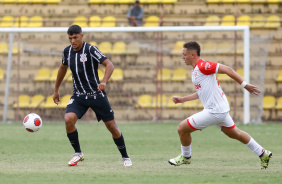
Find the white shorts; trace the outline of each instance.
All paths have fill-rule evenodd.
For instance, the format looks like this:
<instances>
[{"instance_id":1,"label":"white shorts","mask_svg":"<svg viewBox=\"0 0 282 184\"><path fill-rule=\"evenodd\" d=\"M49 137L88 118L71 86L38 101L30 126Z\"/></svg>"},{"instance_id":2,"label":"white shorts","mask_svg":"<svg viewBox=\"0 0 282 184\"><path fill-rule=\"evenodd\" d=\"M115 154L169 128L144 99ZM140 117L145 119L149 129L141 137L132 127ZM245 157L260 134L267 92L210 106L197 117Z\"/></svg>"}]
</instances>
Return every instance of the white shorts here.
<instances>
[{"instance_id":1,"label":"white shorts","mask_svg":"<svg viewBox=\"0 0 282 184\"><path fill-rule=\"evenodd\" d=\"M235 127L235 124L229 113L230 112L222 113L210 113L208 110L204 109L204 110L191 116L187 118L187 122L190 127L196 130L201 130L205 128L210 126L215 125L219 128L223 127L231 129Z\"/></svg>"}]
</instances>

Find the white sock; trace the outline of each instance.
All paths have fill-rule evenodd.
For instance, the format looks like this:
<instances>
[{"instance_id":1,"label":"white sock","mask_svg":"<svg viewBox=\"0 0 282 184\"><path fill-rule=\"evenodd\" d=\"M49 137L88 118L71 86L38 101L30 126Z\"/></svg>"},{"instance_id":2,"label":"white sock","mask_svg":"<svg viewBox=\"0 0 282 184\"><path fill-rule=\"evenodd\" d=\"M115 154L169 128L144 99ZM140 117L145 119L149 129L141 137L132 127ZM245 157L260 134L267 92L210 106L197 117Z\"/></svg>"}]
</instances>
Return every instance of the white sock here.
<instances>
[{"instance_id":1,"label":"white sock","mask_svg":"<svg viewBox=\"0 0 282 184\"><path fill-rule=\"evenodd\" d=\"M181 144L181 152L182 156L186 157L187 158L191 157L191 145L189 146L182 146Z\"/></svg>"},{"instance_id":2,"label":"white sock","mask_svg":"<svg viewBox=\"0 0 282 184\"><path fill-rule=\"evenodd\" d=\"M255 154L259 156L264 152L264 148L259 145L252 137L250 141L248 142L250 143L245 144L246 146L252 150Z\"/></svg>"}]
</instances>

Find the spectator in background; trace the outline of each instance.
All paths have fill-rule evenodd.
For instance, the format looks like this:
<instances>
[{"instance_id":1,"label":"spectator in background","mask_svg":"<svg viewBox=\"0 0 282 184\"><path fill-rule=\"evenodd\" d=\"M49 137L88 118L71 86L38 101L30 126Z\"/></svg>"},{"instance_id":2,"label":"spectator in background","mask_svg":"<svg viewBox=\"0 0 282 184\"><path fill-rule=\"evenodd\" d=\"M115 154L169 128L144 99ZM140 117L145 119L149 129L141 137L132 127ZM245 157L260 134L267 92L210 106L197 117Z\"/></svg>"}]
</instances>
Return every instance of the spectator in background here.
<instances>
[{"instance_id":1,"label":"spectator in background","mask_svg":"<svg viewBox=\"0 0 282 184\"><path fill-rule=\"evenodd\" d=\"M142 26L142 22L144 14L144 10L143 9L140 5L140 1L138 0L136 0L136 1L133 7L132 7L128 10L127 17L129 21L129 25L134 26Z\"/></svg>"}]
</instances>

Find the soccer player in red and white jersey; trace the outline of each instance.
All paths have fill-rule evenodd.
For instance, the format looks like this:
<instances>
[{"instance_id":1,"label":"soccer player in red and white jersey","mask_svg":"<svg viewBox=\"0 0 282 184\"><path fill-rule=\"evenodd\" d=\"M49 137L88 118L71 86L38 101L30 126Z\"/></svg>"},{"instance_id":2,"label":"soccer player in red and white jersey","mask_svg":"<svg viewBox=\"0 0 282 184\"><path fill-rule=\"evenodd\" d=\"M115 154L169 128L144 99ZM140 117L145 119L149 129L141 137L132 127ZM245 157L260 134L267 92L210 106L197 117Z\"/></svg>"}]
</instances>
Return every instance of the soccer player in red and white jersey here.
<instances>
[{"instance_id":1,"label":"soccer player in red and white jersey","mask_svg":"<svg viewBox=\"0 0 282 184\"><path fill-rule=\"evenodd\" d=\"M225 134L229 137L237 140L244 144L249 148L257 155L258 155L261 161L261 168L266 169L272 154L270 151L266 150L260 145L247 133L241 130L236 127L233 120L229 114L230 108L226 97L217 80L216 75L218 73L227 75L238 83L252 94L257 95L261 92L257 87L251 84L247 84L238 73L228 66L221 64L203 60L200 56L200 45L196 42L189 42L184 44L182 52L182 58L185 64L193 66L192 77L192 81L196 89L196 92L187 96L182 97L176 96L172 97L173 103L182 103L196 99L200 99L204 107L204 110L191 116L184 120L179 124L178 131L181 143L181 154L178 156L167 161L172 165L178 166L184 164L191 164L191 133L197 130L201 130L215 124Z\"/></svg>"}]
</instances>

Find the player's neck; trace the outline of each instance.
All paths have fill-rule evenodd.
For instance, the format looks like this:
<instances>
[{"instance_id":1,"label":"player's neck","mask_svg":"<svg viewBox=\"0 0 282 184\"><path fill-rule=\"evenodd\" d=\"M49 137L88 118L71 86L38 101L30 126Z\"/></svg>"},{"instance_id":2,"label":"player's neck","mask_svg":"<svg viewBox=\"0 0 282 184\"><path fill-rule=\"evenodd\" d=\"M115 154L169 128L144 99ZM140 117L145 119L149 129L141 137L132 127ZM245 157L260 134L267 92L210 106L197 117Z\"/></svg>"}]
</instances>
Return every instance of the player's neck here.
<instances>
[{"instance_id":1,"label":"player's neck","mask_svg":"<svg viewBox=\"0 0 282 184\"><path fill-rule=\"evenodd\" d=\"M192 62L192 64L191 64L193 68L197 65L197 63L201 58L200 57L196 57Z\"/></svg>"}]
</instances>

